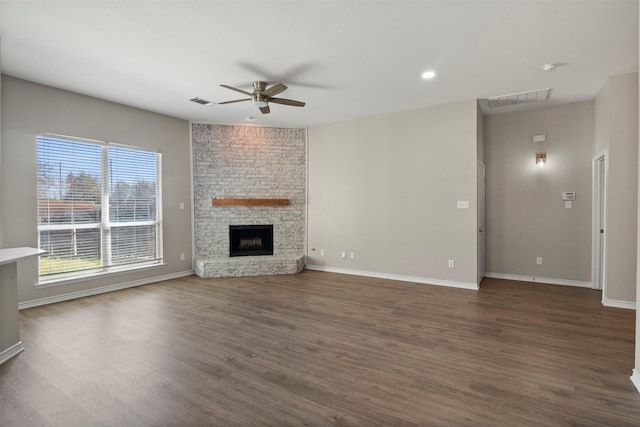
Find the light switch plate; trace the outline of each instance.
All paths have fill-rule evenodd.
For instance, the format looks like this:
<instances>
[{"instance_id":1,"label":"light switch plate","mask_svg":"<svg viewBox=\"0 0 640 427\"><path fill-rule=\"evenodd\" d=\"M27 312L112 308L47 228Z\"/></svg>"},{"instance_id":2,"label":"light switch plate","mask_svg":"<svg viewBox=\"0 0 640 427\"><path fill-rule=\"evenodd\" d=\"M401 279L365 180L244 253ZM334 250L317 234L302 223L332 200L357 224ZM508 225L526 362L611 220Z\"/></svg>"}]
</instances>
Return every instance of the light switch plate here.
<instances>
[{"instance_id":1,"label":"light switch plate","mask_svg":"<svg viewBox=\"0 0 640 427\"><path fill-rule=\"evenodd\" d=\"M469 209L469 201L457 201L457 208L460 209Z\"/></svg>"}]
</instances>

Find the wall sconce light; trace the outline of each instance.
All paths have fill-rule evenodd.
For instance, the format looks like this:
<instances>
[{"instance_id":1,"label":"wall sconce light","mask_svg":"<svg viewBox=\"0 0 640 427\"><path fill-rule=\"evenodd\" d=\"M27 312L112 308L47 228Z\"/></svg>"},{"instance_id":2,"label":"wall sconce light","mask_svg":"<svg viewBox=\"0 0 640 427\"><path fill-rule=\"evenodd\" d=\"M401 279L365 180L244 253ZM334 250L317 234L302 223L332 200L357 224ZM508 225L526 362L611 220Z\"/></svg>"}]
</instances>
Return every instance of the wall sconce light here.
<instances>
[{"instance_id":1,"label":"wall sconce light","mask_svg":"<svg viewBox=\"0 0 640 427\"><path fill-rule=\"evenodd\" d=\"M536 165L540 166L538 167L543 167L546 165L547 161L547 159L546 152L538 152L540 153L536 153Z\"/></svg>"}]
</instances>

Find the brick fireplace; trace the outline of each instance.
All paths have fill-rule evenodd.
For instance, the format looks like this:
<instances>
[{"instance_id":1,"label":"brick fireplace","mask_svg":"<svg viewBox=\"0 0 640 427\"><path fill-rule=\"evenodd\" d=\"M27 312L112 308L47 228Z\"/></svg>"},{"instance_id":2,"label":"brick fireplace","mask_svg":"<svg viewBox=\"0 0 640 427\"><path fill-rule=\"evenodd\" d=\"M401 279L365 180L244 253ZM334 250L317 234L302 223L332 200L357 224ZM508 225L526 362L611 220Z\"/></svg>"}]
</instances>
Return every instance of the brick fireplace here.
<instances>
[{"instance_id":1,"label":"brick fireplace","mask_svg":"<svg viewBox=\"0 0 640 427\"><path fill-rule=\"evenodd\" d=\"M304 269L305 191L305 129L274 128L201 124L192 124L192 142L194 183L195 247L195 273L201 277L233 277L284 274L293 274ZM273 255L231 256L230 226L243 225L250 226L272 225ZM287 205L213 205L212 199L238 199L289 200Z\"/></svg>"}]
</instances>

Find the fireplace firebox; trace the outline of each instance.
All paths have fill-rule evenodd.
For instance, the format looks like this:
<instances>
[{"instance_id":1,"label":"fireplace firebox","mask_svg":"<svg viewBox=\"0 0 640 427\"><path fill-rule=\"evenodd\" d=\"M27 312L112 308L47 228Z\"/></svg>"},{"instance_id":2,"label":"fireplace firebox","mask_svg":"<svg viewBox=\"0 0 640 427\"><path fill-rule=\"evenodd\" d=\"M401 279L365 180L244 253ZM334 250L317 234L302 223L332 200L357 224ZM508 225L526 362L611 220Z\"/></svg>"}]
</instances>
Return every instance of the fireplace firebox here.
<instances>
[{"instance_id":1,"label":"fireplace firebox","mask_svg":"<svg viewBox=\"0 0 640 427\"><path fill-rule=\"evenodd\" d=\"M229 225L230 239L230 257L242 256L273 255L273 225Z\"/></svg>"}]
</instances>

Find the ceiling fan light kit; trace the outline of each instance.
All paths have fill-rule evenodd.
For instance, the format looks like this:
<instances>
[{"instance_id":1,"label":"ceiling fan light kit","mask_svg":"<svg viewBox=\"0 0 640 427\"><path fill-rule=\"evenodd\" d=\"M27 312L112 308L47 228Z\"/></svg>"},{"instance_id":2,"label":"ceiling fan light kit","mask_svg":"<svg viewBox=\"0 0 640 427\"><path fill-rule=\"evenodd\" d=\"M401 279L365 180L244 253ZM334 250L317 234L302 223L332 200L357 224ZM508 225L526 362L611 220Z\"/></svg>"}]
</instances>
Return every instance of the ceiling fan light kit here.
<instances>
[{"instance_id":1,"label":"ceiling fan light kit","mask_svg":"<svg viewBox=\"0 0 640 427\"><path fill-rule=\"evenodd\" d=\"M260 108L268 106L268 101L262 94L258 93L253 95L251 101L253 105L259 108Z\"/></svg>"},{"instance_id":2,"label":"ceiling fan light kit","mask_svg":"<svg viewBox=\"0 0 640 427\"><path fill-rule=\"evenodd\" d=\"M241 89L226 85L220 85L223 87L246 95L248 98L227 101L219 103L220 105L240 102L249 101L255 106L259 108L263 115L270 113L269 103L271 102L283 105L301 107L305 106L304 102L282 98L274 97L288 88L285 85L280 83L267 87L267 83L263 81L255 81L253 84L253 92L248 92Z\"/></svg>"}]
</instances>

